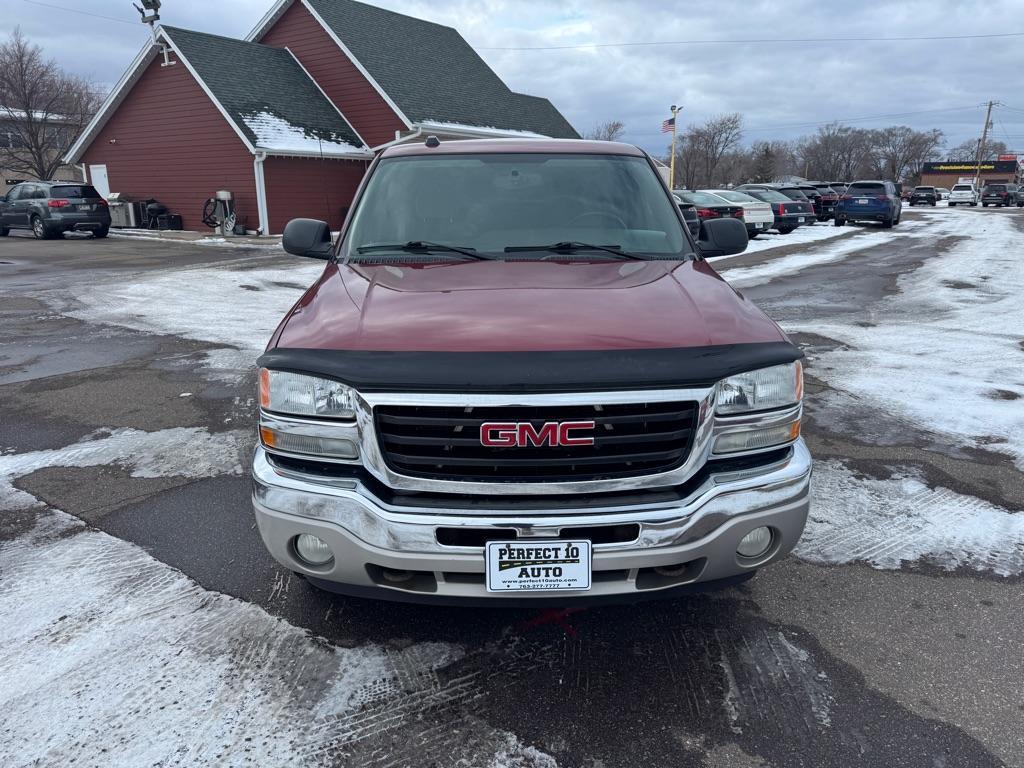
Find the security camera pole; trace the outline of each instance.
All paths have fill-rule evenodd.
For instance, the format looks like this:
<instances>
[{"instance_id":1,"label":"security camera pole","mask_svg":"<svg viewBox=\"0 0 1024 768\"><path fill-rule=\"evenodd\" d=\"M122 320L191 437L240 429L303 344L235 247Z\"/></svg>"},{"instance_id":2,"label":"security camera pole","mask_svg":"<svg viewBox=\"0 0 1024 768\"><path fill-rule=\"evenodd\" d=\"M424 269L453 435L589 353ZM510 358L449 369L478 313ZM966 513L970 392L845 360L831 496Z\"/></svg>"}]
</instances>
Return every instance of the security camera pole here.
<instances>
[{"instance_id":1,"label":"security camera pole","mask_svg":"<svg viewBox=\"0 0 1024 768\"><path fill-rule=\"evenodd\" d=\"M133 5L140 14L142 23L150 25L154 40L156 39L156 34L155 27L160 18L159 12L161 7L161 0L141 0L142 7L133 3Z\"/></svg>"}]
</instances>

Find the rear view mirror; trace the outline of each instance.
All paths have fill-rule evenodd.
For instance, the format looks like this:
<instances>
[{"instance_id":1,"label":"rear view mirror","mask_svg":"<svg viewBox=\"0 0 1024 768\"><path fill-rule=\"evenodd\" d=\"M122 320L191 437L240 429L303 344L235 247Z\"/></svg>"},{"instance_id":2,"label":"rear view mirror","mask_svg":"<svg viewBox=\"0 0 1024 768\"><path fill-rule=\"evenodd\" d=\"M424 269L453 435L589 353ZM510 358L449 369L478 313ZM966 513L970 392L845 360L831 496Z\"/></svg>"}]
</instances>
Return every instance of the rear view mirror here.
<instances>
[{"instance_id":1,"label":"rear view mirror","mask_svg":"<svg viewBox=\"0 0 1024 768\"><path fill-rule=\"evenodd\" d=\"M333 250L330 229L326 222L310 219L300 218L289 221L285 228L282 240L282 245L285 251L294 255L323 259L329 259Z\"/></svg>"},{"instance_id":2,"label":"rear view mirror","mask_svg":"<svg viewBox=\"0 0 1024 768\"><path fill-rule=\"evenodd\" d=\"M747 248L748 238L745 225L741 220L733 218L706 219L702 224L698 243L702 256L707 257L732 255L741 253Z\"/></svg>"}]
</instances>

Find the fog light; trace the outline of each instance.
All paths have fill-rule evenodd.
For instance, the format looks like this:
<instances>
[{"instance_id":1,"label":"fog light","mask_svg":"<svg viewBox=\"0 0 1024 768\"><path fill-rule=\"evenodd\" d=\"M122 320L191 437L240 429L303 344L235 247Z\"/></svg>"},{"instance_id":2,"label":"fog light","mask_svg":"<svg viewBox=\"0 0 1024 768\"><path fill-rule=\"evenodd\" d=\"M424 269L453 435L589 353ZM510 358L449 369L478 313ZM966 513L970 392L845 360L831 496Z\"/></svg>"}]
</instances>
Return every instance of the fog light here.
<instances>
[{"instance_id":1,"label":"fog light","mask_svg":"<svg viewBox=\"0 0 1024 768\"><path fill-rule=\"evenodd\" d=\"M713 454L722 454L761 449L783 444L796 440L800 434L800 420L791 423L761 428L755 428L721 434L716 438L713 449Z\"/></svg>"},{"instance_id":2,"label":"fog light","mask_svg":"<svg viewBox=\"0 0 1024 768\"><path fill-rule=\"evenodd\" d=\"M295 550L301 560L310 565L317 566L323 565L333 560L333 552L326 543L315 535L303 533L299 535L295 540L294 544Z\"/></svg>"},{"instance_id":3,"label":"fog light","mask_svg":"<svg viewBox=\"0 0 1024 768\"><path fill-rule=\"evenodd\" d=\"M344 459L355 459L358 455L358 451L354 441L342 438L328 438L285 432L261 426L260 431L261 440L266 447L284 452Z\"/></svg>"},{"instance_id":4,"label":"fog light","mask_svg":"<svg viewBox=\"0 0 1024 768\"><path fill-rule=\"evenodd\" d=\"M772 542L772 534L770 528L762 526L754 529L742 538L737 548L737 553L744 557L751 558L755 558L760 556L767 552Z\"/></svg>"}]
</instances>

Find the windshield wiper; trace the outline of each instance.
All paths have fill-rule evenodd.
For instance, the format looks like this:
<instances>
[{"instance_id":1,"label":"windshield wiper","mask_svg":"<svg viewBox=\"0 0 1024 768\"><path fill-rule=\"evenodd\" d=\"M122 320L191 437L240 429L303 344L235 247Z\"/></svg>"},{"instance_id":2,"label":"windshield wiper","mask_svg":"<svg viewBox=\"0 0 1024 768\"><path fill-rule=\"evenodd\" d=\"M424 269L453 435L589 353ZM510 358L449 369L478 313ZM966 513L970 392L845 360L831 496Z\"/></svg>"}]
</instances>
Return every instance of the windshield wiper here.
<instances>
[{"instance_id":1,"label":"windshield wiper","mask_svg":"<svg viewBox=\"0 0 1024 768\"><path fill-rule=\"evenodd\" d=\"M563 241L547 245L529 246L509 246L504 249L505 253L548 251L559 253L571 253L583 250L593 250L606 252L626 259L643 260L643 257L624 251L617 245L598 245L585 243L577 241Z\"/></svg>"},{"instance_id":2,"label":"windshield wiper","mask_svg":"<svg viewBox=\"0 0 1024 768\"><path fill-rule=\"evenodd\" d=\"M427 253L432 252L446 252L457 253L476 260L488 260L486 256L476 253L474 248L460 247L418 240L413 240L402 243L387 244L381 243L374 243L358 247L356 251L360 254L384 251L399 251Z\"/></svg>"}]
</instances>

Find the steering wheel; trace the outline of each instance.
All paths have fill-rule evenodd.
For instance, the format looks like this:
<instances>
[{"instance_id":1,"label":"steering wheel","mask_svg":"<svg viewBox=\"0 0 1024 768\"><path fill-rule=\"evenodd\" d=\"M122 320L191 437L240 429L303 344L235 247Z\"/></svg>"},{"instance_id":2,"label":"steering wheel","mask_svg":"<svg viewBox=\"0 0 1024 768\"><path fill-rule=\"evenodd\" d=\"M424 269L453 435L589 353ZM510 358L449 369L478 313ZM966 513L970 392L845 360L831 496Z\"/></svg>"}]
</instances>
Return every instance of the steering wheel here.
<instances>
[{"instance_id":1,"label":"steering wheel","mask_svg":"<svg viewBox=\"0 0 1024 768\"><path fill-rule=\"evenodd\" d=\"M613 222L618 228L627 229L625 222L617 215L609 211L592 211L580 214L574 217L569 223L570 225L581 224L588 219L594 219L603 220L607 222Z\"/></svg>"}]
</instances>

